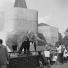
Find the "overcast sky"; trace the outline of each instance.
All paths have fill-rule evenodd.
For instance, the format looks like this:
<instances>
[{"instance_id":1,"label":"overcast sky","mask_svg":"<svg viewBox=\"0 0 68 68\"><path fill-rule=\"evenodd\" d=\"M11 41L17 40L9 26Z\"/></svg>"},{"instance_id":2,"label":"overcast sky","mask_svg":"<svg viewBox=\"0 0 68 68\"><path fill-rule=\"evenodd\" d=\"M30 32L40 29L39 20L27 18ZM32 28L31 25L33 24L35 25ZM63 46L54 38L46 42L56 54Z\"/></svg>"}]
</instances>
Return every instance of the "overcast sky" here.
<instances>
[{"instance_id":1,"label":"overcast sky","mask_svg":"<svg viewBox=\"0 0 68 68\"><path fill-rule=\"evenodd\" d=\"M41 21L42 23L42 21L48 24L53 25L57 27L58 27L61 32L64 32L65 30L68 26L68 0L26 0L28 5L28 8L37 9L39 13L39 23Z\"/></svg>"},{"instance_id":2,"label":"overcast sky","mask_svg":"<svg viewBox=\"0 0 68 68\"><path fill-rule=\"evenodd\" d=\"M68 0L26 0L27 6L28 8L38 10L39 15L38 13L39 17L39 23L42 22L47 23L48 24L59 28L60 32L64 32L65 30L68 26ZM15 0L0 0L0 11L5 11L10 7L12 7Z\"/></svg>"}]
</instances>

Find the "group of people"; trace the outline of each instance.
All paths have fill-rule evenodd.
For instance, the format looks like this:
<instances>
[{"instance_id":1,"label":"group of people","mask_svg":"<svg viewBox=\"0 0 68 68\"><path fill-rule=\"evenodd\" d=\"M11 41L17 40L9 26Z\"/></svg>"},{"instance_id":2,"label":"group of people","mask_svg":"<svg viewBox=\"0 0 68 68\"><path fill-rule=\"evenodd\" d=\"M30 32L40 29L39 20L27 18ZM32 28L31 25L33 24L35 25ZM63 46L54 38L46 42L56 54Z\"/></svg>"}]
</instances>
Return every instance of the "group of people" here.
<instances>
[{"instance_id":1,"label":"group of people","mask_svg":"<svg viewBox=\"0 0 68 68\"><path fill-rule=\"evenodd\" d=\"M46 47L44 51L39 51L37 57L38 62L41 68L42 67L43 67L44 64L48 65L55 64L60 64L61 63L62 64L68 61L68 47L63 46L65 45L60 45L57 47L55 47L55 50L51 50L53 49L51 48L50 47L46 45ZM9 56L6 46L5 47L2 43L4 42L2 41L4 40L0 39L0 68L6 68L9 63ZM23 48L24 50L24 54L30 54L31 49L34 49L35 52L36 50L36 42L32 41L31 42L27 36L24 42L22 42L22 44L19 50L19 54L21 54L22 50ZM33 47L34 48L32 48L32 47ZM32 50L32 51L33 51L34 50ZM34 53L33 52L33 54L34 54Z\"/></svg>"},{"instance_id":2,"label":"group of people","mask_svg":"<svg viewBox=\"0 0 68 68\"><path fill-rule=\"evenodd\" d=\"M65 45L59 45L61 46L57 47L58 59L59 62L62 63L67 62L68 60L68 47L63 46Z\"/></svg>"},{"instance_id":3,"label":"group of people","mask_svg":"<svg viewBox=\"0 0 68 68\"><path fill-rule=\"evenodd\" d=\"M46 45L46 49L44 51L41 52L41 51L38 53L38 58L37 58L39 62L41 63L41 66L43 66L43 64L50 65L55 63L55 64L61 64L68 61L68 50L67 47L64 46L64 45L60 45L58 47L55 46L55 50L52 50L52 48L49 47ZM21 55L22 49L24 49L24 54L30 54L31 49L34 49L34 51L36 51L36 46L34 41L30 41L28 37L27 36L24 42L22 42L22 44L19 50L19 52ZM41 62L39 61L39 57L41 55L43 61ZM33 48L31 48L33 46ZM43 52L43 54L42 53ZM35 46L34 45L35 45ZM31 48L31 49L30 48ZM32 51L33 51L33 50ZM43 57L42 57L43 56ZM43 62L43 63L42 63Z\"/></svg>"},{"instance_id":4,"label":"group of people","mask_svg":"<svg viewBox=\"0 0 68 68\"><path fill-rule=\"evenodd\" d=\"M8 64L9 64L9 60L11 56L8 52L7 48L4 44L3 46L3 41L4 40L0 39L0 68L7 68ZM20 48L18 52L19 52L19 55L22 54L22 49L23 51L24 49L23 53L24 51L23 55L24 53L26 56L26 54L29 55L30 55L30 52L33 46L34 51L36 51L36 43L35 42L30 40L29 37L26 37L24 41L22 43ZM16 52L16 47L14 46L13 48L12 46L13 50L14 48L13 53L14 51L15 50ZM32 49L32 51L33 51L33 50Z\"/></svg>"},{"instance_id":5,"label":"group of people","mask_svg":"<svg viewBox=\"0 0 68 68\"><path fill-rule=\"evenodd\" d=\"M53 50L49 48L50 49L46 49L43 51L39 51L41 52L37 54L41 55L42 60L41 60L39 59L41 58L39 58L38 62L39 60L41 61L41 64L40 62L39 63L39 65L41 65L41 68L44 68L42 67L44 64L48 66L50 65L57 64L62 64L68 62L68 51L67 47L63 46L65 45L60 45L57 47L55 47L55 50Z\"/></svg>"},{"instance_id":6,"label":"group of people","mask_svg":"<svg viewBox=\"0 0 68 68\"><path fill-rule=\"evenodd\" d=\"M20 55L22 52L23 49L24 54L30 54L30 51L36 51L36 42L29 39L31 38L27 37L26 37L24 41L23 41L19 50L18 51Z\"/></svg>"}]
</instances>

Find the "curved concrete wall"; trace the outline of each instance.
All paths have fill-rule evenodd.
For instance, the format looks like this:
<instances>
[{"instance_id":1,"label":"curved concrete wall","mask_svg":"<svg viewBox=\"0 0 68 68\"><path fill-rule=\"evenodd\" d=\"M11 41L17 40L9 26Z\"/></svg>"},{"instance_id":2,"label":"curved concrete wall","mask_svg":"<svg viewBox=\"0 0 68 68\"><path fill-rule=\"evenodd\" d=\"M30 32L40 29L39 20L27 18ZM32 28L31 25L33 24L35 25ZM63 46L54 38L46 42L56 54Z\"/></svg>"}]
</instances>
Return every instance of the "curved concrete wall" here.
<instances>
[{"instance_id":1,"label":"curved concrete wall","mask_svg":"<svg viewBox=\"0 0 68 68\"><path fill-rule=\"evenodd\" d=\"M37 33L37 29L38 17L38 12L33 10L21 8L15 8L11 9L11 10L7 12L5 16L6 16L6 22L13 23L15 33L16 32L25 31L30 32L31 31L35 33Z\"/></svg>"}]
</instances>

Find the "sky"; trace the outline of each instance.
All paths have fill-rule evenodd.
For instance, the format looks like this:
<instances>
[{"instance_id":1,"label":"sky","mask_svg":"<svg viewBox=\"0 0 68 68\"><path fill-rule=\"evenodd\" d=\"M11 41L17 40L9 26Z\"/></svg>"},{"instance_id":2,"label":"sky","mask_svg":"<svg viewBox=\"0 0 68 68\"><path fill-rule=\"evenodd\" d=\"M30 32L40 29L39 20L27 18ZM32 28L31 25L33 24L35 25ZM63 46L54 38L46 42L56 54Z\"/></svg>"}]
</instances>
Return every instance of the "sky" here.
<instances>
[{"instance_id":1,"label":"sky","mask_svg":"<svg viewBox=\"0 0 68 68\"><path fill-rule=\"evenodd\" d=\"M44 22L48 24L59 28L59 31L63 34L66 28L68 28L68 0L26 0L28 5L28 8L34 9L38 10L39 18L39 23L42 22Z\"/></svg>"},{"instance_id":2,"label":"sky","mask_svg":"<svg viewBox=\"0 0 68 68\"><path fill-rule=\"evenodd\" d=\"M25 0L28 8L30 9L34 9L38 11L38 21L39 23L43 22L52 26L54 26L60 29L58 30L63 34L66 28L68 28L68 18L67 20L68 16L68 0ZM11 7L13 7L15 0L0 0L0 12L5 11L6 11Z\"/></svg>"}]
</instances>

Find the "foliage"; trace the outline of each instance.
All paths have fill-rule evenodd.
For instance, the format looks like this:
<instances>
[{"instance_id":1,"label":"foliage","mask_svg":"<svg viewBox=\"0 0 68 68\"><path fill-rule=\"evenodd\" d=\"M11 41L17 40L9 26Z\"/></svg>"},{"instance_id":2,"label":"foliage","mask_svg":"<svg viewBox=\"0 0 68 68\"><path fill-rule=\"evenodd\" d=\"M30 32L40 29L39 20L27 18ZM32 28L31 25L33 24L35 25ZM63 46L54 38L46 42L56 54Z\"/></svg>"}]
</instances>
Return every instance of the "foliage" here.
<instances>
[{"instance_id":1,"label":"foliage","mask_svg":"<svg viewBox=\"0 0 68 68\"><path fill-rule=\"evenodd\" d=\"M68 32L68 28L67 28L65 32Z\"/></svg>"},{"instance_id":2,"label":"foliage","mask_svg":"<svg viewBox=\"0 0 68 68\"><path fill-rule=\"evenodd\" d=\"M68 46L68 36L64 36L63 40L63 44L66 46Z\"/></svg>"},{"instance_id":3,"label":"foliage","mask_svg":"<svg viewBox=\"0 0 68 68\"><path fill-rule=\"evenodd\" d=\"M64 38L63 39L63 44L66 46L68 46L68 35L66 34L65 34ZM68 32L68 27L65 31L65 33L66 33Z\"/></svg>"},{"instance_id":4,"label":"foliage","mask_svg":"<svg viewBox=\"0 0 68 68\"><path fill-rule=\"evenodd\" d=\"M63 44L63 43L62 39L63 41L62 34L60 33L58 33L58 41L56 42L56 46L58 46L62 44Z\"/></svg>"}]
</instances>

